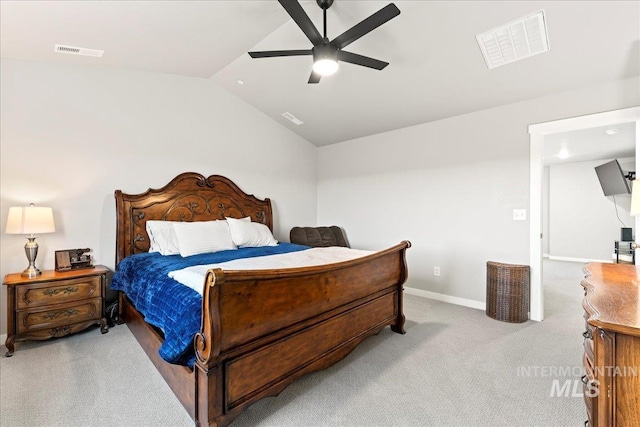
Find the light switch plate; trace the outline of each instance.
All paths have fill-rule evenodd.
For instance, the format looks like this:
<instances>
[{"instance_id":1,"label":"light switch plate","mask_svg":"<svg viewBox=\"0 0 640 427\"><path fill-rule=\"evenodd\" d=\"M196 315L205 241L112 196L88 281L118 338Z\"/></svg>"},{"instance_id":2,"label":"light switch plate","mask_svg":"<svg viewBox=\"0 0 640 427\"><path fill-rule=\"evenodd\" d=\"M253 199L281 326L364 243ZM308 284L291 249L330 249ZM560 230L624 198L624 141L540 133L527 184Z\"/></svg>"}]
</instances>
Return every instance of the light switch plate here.
<instances>
[{"instance_id":1,"label":"light switch plate","mask_svg":"<svg viewBox=\"0 0 640 427\"><path fill-rule=\"evenodd\" d=\"M514 209L513 212L513 220L526 220L526 209Z\"/></svg>"}]
</instances>

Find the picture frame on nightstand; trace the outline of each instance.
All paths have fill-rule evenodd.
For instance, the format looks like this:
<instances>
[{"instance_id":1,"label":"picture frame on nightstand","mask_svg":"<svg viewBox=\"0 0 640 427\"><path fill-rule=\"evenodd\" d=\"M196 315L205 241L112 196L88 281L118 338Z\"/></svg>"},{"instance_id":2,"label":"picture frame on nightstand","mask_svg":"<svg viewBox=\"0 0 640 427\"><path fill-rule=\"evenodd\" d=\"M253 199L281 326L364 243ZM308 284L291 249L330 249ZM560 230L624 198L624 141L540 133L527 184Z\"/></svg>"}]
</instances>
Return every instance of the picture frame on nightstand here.
<instances>
[{"instance_id":1,"label":"picture frame on nightstand","mask_svg":"<svg viewBox=\"0 0 640 427\"><path fill-rule=\"evenodd\" d=\"M59 272L90 268L93 268L91 256L89 253L92 250L89 248L85 248L83 249L71 249L55 251L55 271Z\"/></svg>"}]
</instances>

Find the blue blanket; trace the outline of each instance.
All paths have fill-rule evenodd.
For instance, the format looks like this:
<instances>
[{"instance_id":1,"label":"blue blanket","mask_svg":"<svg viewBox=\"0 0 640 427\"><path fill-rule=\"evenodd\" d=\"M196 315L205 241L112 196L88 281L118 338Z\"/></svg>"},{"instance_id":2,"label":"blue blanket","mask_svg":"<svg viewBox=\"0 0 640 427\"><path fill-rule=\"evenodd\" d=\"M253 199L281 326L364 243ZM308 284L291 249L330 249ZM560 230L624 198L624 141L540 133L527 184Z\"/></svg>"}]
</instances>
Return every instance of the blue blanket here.
<instances>
[{"instance_id":1,"label":"blue blanket","mask_svg":"<svg viewBox=\"0 0 640 427\"><path fill-rule=\"evenodd\" d=\"M132 302L138 311L144 315L147 322L163 330L165 339L159 350L160 357L169 362L193 367L195 360L193 345L194 336L200 330L202 307L202 296L195 291L167 276L169 272L192 266L219 263L241 258L247 258L305 250L309 247L287 243L280 243L276 246L271 246L252 248L242 248L212 253L201 254L183 258L179 255L163 256L158 253L141 253L127 257L120 262L110 285L112 289L123 291Z\"/></svg>"}]
</instances>

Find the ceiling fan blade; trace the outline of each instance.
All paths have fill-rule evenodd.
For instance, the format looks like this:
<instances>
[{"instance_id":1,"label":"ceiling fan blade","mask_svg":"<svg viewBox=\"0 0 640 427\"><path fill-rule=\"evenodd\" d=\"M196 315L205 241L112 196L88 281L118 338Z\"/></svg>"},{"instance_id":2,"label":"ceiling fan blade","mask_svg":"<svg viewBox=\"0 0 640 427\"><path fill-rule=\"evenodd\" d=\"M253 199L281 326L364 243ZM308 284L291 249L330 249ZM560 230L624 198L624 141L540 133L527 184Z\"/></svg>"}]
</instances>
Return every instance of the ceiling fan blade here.
<instances>
[{"instance_id":1,"label":"ceiling fan blade","mask_svg":"<svg viewBox=\"0 0 640 427\"><path fill-rule=\"evenodd\" d=\"M300 4L297 0L278 0L283 7L304 33L314 46L322 42L322 37Z\"/></svg>"},{"instance_id":2,"label":"ceiling fan blade","mask_svg":"<svg viewBox=\"0 0 640 427\"><path fill-rule=\"evenodd\" d=\"M290 56L295 56L312 55L312 50L309 49L305 50L285 50L267 51L263 51L247 52L253 58L277 57Z\"/></svg>"},{"instance_id":3,"label":"ceiling fan blade","mask_svg":"<svg viewBox=\"0 0 640 427\"><path fill-rule=\"evenodd\" d=\"M389 63L368 57L349 52L343 51L338 51L338 60L379 70L384 69Z\"/></svg>"},{"instance_id":4,"label":"ceiling fan blade","mask_svg":"<svg viewBox=\"0 0 640 427\"><path fill-rule=\"evenodd\" d=\"M322 76L314 71L312 71L308 83L311 84L319 83L320 80Z\"/></svg>"},{"instance_id":5,"label":"ceiling fan blade","mask_svg":"<svg viewBox=\"0 0 640 427\"><path fill-rule=\"evenodd\" d=\"M392 3L391 3L380 10L354 26L334 39L331 43L340 49L345 47L366 34L400 14L400 10Z\"/></svg>"}]
</instances>

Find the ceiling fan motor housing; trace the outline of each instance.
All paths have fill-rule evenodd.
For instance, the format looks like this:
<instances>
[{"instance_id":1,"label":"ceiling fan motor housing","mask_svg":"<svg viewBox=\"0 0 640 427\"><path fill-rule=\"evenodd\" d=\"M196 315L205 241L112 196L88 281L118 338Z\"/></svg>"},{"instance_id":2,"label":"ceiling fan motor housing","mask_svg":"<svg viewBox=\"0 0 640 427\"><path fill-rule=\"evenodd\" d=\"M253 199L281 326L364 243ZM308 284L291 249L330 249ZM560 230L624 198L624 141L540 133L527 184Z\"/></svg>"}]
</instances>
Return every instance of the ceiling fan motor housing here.
<instances>
[{"instance_id":1,"label":"ceiling fan motor housing","mask_svg":"<svg viewBox=\"0 0 640 427\"><path fill-rule=\"evenodd\" d=\"M332 60L337 62L337 58L338 50L335 46L330 43L328 39L324 39L324 43L316 45L312 48L313 57L315 62L319 60L324 59Z\"/></svg>"}]
</instances>

